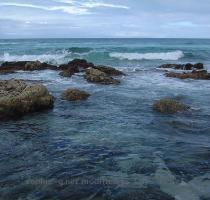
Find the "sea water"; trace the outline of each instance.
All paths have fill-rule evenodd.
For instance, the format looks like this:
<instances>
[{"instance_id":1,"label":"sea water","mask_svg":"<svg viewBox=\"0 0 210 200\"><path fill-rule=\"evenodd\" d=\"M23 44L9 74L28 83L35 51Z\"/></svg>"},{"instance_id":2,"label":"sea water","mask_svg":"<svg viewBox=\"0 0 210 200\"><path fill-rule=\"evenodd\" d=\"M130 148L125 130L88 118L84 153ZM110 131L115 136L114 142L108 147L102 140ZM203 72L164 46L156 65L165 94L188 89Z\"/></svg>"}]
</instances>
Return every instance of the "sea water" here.
<instances>
[{"instance_id":1,"label":"sea water","mask_svg":"<svg viewBox=\"0 0 210 200\"><path fill-rule=\"evenodd\" d=\"M86 199L122 199L165 200L169 199L188 200L210 199L210 86L210 82L206 80L183 80L166 77L165 72L156 69L159 65L167 63L193 63L202 62L207 70L210 70L210 40L206 39L27 39L23 40L0 40L0 64L6 61L37 60L57 65L69 62L75 58L83 58L95 64L112 66L123 71L127 76L120 77L121 85L100 85L88 83L83 79L83 74L78 74L68 78L60 77L57 72L48 70L42 71L25 72L21 71L15 74L1 75L0 80L14 78L39 81L45 85L56 99L53 110L26 116L16 121L0 122L0 199L29 199L40 200L69 199L73 200ZM164 115L153 111L152 106L155 101L167 97L176 98L191 107L189 112L172 115ZM61 93L68 88L78 88L88 92L92 95L86 102L69 102L61 100Z\"/></svg>"}]
</instances>

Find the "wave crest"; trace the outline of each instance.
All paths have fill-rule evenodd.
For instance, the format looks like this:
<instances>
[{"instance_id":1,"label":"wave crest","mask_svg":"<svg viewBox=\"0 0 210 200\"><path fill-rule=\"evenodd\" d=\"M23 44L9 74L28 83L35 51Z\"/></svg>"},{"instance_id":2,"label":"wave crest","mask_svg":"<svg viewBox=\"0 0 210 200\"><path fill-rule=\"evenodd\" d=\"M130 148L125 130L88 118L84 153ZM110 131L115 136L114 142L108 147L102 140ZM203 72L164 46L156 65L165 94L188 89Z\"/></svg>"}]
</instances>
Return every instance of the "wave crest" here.
<instances>
[{"instance_id":1,"label":"wave crest","mask_svg":"<svg viewBox=\"0 0 210 200\"><path fill-rule=\"evenodd\" d=\"M122 60L126 59L129 60L178 60L183 57L184 57L184 53L182 51L178 50L176 51L171 52L153 53L117 53L119 52L109 53L110 57L115 58Z\"/></svg>"},{"instance_id":2,"label":"wave crest","mask_svg":"<svg viewBox=\"0 0 210 200\"><path fill-rule=\"evenodd\" d=\"M65 60L71 53L67 51L63 51L58 53L53 54L49 54L33 55L11 55L11 54L6 52L2 55L0 55L0 62L13 61L34 61L38 60L42 62L44 62L56 64L61 64L65 62Z\"/></svg>"}]
</instances>

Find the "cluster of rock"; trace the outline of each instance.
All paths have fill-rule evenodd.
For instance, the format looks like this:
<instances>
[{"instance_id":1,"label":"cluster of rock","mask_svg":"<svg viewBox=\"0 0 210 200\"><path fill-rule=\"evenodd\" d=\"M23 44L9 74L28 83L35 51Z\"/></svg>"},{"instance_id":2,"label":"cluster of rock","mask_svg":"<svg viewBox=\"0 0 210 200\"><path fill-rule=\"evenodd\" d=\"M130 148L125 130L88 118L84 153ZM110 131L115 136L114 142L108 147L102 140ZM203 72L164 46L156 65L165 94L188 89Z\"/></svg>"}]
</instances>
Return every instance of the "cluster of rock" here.
<instances>
[{"instance_id":1,"label":"cluster of rock","mask_svg":"<svg viewBox=\"0 0 210 200\"><path fill-rule=\"evenodd\" d=\"M1 80L0 83L0 119L14 118L18 118L26 114L51 108L53 107L54 99L52 95L50 95L46 87L42 85L36 84L31 84L33 85L26 84L26 82L19 80L12 79L10 80Z\"/></svg>"},{"instance_id":2,"label":"cluster of rock","mask_svg":"<svg viewBox=\"0 0 210 200\"><path fill-rule=\"evenodd\" d=\"M17 71L25 71L46 70L58 70L62 71L58 74L64 77L70 77L75 74L77 73L84 72L85 74L85 79L89 82L104 84L118 84L121 82L120 81L113 78L113 76L116 76L125 75L124 73L114 68L105 66L95 66L92 62L88 62L84 59L75 59L66 64L63 64L57 67L57 66L45 63L43 63L39 61L25 61L9 62L5 62L1 65L0 70L0 74L3 74L14 73Z\"/></svg>"},{"instance_id":3,"label":"cluster of rock","mask_svg":"<svg viewBox=\"0 0 210 200\"><path fill-rule=\"evenodd\" d=\"M168 70L168 69L181 70L185 70L185 71L180 73L180 72L171 71L167 73L166 74L167 77L171 77L183 79L195 79L206 80L210 80L210 73L208 73L208 71L204 69L204 65L201 63L194 64L188 63L186 64L165 64L160 66L159 68L162 68ZM186 72L186 71L189 71L190 72Z\"/></svg>"},{"instance_id":4,"label":"cluster of rock","mask_svg":"<svg viewBox=\"0 0 210 200\"><path fill-rule=\"evenodd\" d=\"M85 76L84 77L88 82L104 84L118 84L121 82L120 81L113 78L112 76L117 76L124 75L124 73L114 68L105 66L96 66L92 63L85 61L87 60L80 59L76 59L72 61L71 61L67 64L62 65L58 68L64 71L60 72L60 75L66 77L70 77L75 74L81 72L85 72Z\"/></svg>"}]
</instances>

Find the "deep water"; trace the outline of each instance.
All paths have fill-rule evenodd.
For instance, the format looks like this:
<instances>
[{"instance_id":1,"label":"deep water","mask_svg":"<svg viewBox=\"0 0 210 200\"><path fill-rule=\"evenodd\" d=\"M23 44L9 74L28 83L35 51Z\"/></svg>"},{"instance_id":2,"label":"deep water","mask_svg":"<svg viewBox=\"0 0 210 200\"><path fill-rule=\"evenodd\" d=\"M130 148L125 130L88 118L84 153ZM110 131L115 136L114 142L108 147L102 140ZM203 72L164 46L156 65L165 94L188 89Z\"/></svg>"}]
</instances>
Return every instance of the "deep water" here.
<instances>
[{"instance_id":1,"label":"deep water","mask_svg":"<svg viewBox=\"0 0 210 200\"><path fill-rule=\"evenodd\" d=\"M188 39L36 39L32 40L0 40L0 62L23 60L40 60L55 64L65 63L75 58L84 58L96 64L110 65L123 71L128 75L120 78L122 84L115 86L100 85L87 83L81 73L70 78L60 77L56 71L20 72L8 75L1 75L0 79L16 78L41 81L56 98L54 109L45 112L32 114L16 121L0 122L0 199L5 200L25 199L36 200L77 200L81 199L108 200L120 200L124 199L139 200L188 200L210 199L210 86L210 82L206 80L182 80L165 77L164 72L155 69L162 63L173 63L202 62L209 71L210 69L210 40ZM190 111L173 115L165 115L154 112L152 108L154 101L165 97L173 97L179 99L191 107ZM60 95L65 89L74 87L90 92L91 96L86 102L69 102L61 100Z\"/></svg>"}]
</instances>

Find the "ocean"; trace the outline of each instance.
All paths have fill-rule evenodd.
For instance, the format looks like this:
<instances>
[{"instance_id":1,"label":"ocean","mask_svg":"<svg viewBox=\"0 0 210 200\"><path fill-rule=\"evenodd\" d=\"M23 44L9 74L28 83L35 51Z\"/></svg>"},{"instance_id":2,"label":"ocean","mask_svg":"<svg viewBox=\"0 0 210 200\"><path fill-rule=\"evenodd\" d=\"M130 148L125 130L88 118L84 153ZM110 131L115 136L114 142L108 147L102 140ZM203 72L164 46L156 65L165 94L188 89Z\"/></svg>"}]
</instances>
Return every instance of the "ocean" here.
<instances>
[{"instance_id":1,"label":"ocean","mask_svg":"<svg viewBox=\"0 0 210 200\"><path fill-rule=\"evenodd\" d=\"M67 199L76 200L82 199L95 200L120 200L124 199L141 200L170 200L175 198L181 200L195 200L210 199L210 100L210 80L184 80L166 77L163 71L156 69L159 65L169 63L204 63L205 68L210 72L210 39L23 39L6 40L0 39L0 64L6 61L37 60L57 65L69 62L75 58L83 58L95 64L112 66L123 71L127 75L120 78L121 85L102 85L87 83L81 73L69 78L60 77L56 71L45 70L47 71L19 72L14 74L0 75L1 80L14 78L39 81L46 86L56 99L54 109L46 112L36 113L26 116L19 120L14 121L0 122L0 199L61 200ZM191 107L190 111L173 115L164 115L153 111L152 106L155 101L166 97L177 98ZM92 96L86 101L73 103L61 100L61 93L68 88L78 88L89 92Z\"/></svg>"}]
</instances>

